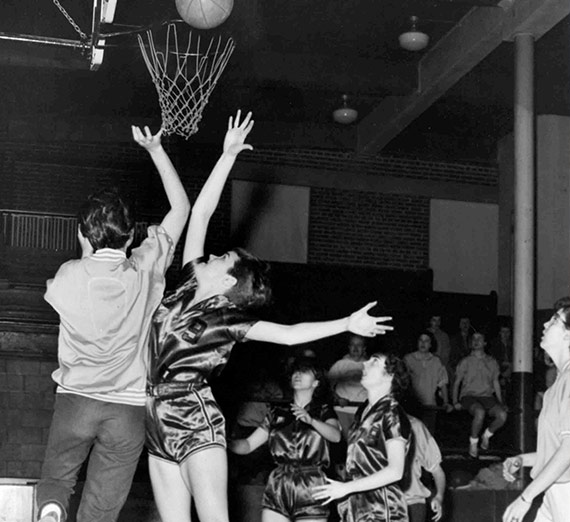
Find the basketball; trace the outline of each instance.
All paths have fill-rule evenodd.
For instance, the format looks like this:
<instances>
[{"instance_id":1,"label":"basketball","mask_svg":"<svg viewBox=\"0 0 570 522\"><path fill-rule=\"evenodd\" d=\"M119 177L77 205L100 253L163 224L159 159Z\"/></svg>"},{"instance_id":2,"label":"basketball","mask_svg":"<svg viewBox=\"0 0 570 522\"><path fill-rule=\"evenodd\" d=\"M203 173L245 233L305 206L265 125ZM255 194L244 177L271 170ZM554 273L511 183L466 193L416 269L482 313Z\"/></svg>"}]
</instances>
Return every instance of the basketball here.
<instances>
[{"instance_id":1,"label":"basketball","mask_svg":"<svg viewBox=\"0 0 570 522\"><path fill-rule=\"evenodd\" d=\"M191 26L198 29L211 29L216 27L223 23L229 16L233 7L233 0L176 0L176 8L183 20Z\"/></svg>"}]
</instances>

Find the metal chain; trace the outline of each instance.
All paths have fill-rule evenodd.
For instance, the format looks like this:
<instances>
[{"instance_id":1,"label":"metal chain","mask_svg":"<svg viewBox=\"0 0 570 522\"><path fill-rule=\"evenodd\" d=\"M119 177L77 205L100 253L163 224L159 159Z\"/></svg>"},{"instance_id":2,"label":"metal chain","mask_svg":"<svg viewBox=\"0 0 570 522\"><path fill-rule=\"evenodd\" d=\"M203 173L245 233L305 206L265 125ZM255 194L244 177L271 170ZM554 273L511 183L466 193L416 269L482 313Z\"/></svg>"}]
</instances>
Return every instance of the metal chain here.
<instances>
[{"instance_id":1,"label":"metal chain","mask_svg":"<svg viewBox=\"0 0 570 522\"><path fill-rule=\"evenodd\" d=\"M84 33L78 25L68 13L65 9L60 3L59 0L53 0L53 2L60 11L65 17L75 30L80 36L83 41L89 40L85 32Z\"/></svg>"}]
</instances>

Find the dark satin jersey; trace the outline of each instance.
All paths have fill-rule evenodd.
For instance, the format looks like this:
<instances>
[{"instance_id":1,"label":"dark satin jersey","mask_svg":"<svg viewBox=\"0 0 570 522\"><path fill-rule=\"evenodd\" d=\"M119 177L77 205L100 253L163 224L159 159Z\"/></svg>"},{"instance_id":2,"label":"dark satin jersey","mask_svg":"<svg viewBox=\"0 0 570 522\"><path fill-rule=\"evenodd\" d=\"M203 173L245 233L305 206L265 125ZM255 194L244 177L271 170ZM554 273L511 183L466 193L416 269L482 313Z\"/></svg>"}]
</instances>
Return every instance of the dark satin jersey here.
<instances>
[{"instance_id":1,"label":"dark satin jersey","mask_svg":"<svg viewBox=\"0 0 570 522\"><path fill-rule=\"evenodd\" d=\"M393 396L389 395L379 400L365 413L368 402L364 403L357 412L349 433L346 464L346 472L352 480L370 475L386 467L388 463L387 440L398 439L405 441L407 451L412 440L411 426L408 417ZM393 483L379 488L356 493L339 502L339 513L342 522L361 522L374 520L396 522L408 522L408 511L405 496L399 483Z\"/></svg>"},{"instance_id":2,"label":"dark satin jersey","mask_svg":"<svg viewBox=\"0 0 570 522\"><path fill-rule=\"evenodd\" d=\"M290 405L273 407L265 419L261 427L270 433L268 443L271 455L277 464L287 464L297 466L320 466L327 467L330 461L327 441L309 424L296 420L290 409ZM336 418L334 411L329 405L317 405L310 403L307 408L312 418L325 422L331 418Z\"/></svg>"},{"instance_id":3,"label":"dark satin jersey","mask_svg":"<svg viewBox=\"0 0 570 522\"><path fill-rule=\"evenodd\" d=\"M161 305L154 317L150 343L151 355L149 369L149 381L153 384L164 382L190 382L201 383L207 381L213 370L226 364L232 348L236 342L243 341L248 331L257 320L247 315L230 302L227 297L220 295L201 301L191 306L193 291L189 290L185 296L170 306Z\"/></svg>"},{"instance_id":4,"label":"dark satin jersey","mask_svg":"<svg viewBox=\"0 0 570 522\"><path fill-rule=\"evenodd\" d=\"M409 419L403 409L392 395L388 395L378 401L364 414L368 402L364 403L357 412L349 434L348 441L346 469L348 474L353 478L357 478L370 475L386 467L388 463L388 457L386 444L389 439L400 439L405 441L407 451L412 439L411 427Z\"/></svg>"}]
</instances>

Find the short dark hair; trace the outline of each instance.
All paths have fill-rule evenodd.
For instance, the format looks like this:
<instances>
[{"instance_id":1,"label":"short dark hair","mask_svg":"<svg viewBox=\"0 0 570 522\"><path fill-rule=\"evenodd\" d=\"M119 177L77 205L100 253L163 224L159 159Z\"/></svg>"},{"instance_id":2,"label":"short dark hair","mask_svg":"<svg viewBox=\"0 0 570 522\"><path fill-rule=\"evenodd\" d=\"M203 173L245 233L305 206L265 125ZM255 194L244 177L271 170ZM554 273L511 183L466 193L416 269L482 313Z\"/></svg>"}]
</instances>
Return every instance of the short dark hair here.
<instances>
[{"instance_id":1,"label":"short dark hair","mask_svg":"<svg viewBox=\"0 0 570 522\"><path fill-rule=\"evenodd\" d=\"M328 383L324 369L313 357L296 357L293 361L287 373L288 381L290 384L292 376L296 372L312 372L315 378L318 382L318 385L314 391L313 396L313 401L320 403L328 402L331 400Z\"/></svg>"},{"instance_id":2,"label":"short dark hair","mask_svg":"<svg viewBox=\"0 0 570 522\"><path fill-rule=\"evenodd\" d=\"M564 323L566 329L570 331L570 297L566 296L568 297L563 297L559 299L555 302L553 307L556 314L557 310L561 310L564 317L563 323Z\"/></svg>"},{"instance_id":3,"label":"short dark hair","mask_svg":"<svg viewBox=\"0 0 570 522\"><path fill-rule=\"evenodd\" d=\"M373 358L385 358L385 369L387 373L393 377L391 390L393 395L397 397L402 396L409 386L410 382L410 376L406 365L403 360L393 353L389 353L377 352L370 357Z\"/></svg>"},{"instance_id":4,"label":"short dark hair","mask_svg":"<svg viewBox=\"0 0 570 522\"><path fill-rule=\"evenodd\" d=\"M272 294L269 276L270 269L270 265L266 262L259 259L242 248L236 248L231 250L236 253L238 258L232 267L228 270L228 274L232 276L237 280L236 284L225 293L232 303L241 308L258 308L270 303Z\"/></svg>"},{"instance_id":5,"label":"short dark hair","mask_svg":"<svg viewBox=\"0 0 570 522\"><path fill-rule=\"evenodd\" d=\"M424 335L429 337L431 344L430 348L430 352L434 352L437 351L437 340L435 336L431 331L427 330L422 330L418 335L416 340L419 340L420 337Z\"/></svg>"},{"instance_id":6,"label":"short dark hair","mask_svg":"<svg viewBox=\"0 0 570 522\"><path fill-rule=\"evenodd\" d=\"M129 206L119 194L118 189L104 189L89 196L87 200L80 209L78 217L79 227L82 234L90 243L95 251L104 248L112 248L116 249L124 247L130 238L135 225L135 221Z\"/></svg>"}]
</instances>

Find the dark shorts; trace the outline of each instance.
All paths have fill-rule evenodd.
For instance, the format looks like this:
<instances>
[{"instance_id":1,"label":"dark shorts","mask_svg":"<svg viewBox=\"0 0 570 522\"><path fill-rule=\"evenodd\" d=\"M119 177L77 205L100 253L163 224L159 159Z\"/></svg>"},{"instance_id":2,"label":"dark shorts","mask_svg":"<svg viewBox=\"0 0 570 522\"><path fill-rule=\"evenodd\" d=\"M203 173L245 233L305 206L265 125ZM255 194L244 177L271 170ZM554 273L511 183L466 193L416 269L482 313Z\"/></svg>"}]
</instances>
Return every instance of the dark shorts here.
<instances>
[{"instance_id":1,"label":"dark shorts","mask_svg":"<svg viewBox=\"0 0 570 522\"><path fill-rule=\"evenodd\" d=\"M325 484L325 474L319 467L280 465L270 473L262 502L262 508L274 511L292 520L307 518L329 518L329 507L320 505L319 501L313 500L311 489L316 486Z\"/></svg>"},{"instance_id":2,"label":"dark shorts","mask_svg":"<svg viewBox=\"0 0 570 522\"><path fill-rule=\"evenodd\" d=\"M209 387L202 387L188 390L182 397L168 398L147 397L146 444L150 455L172 462L180 463L193 453L212 447L226 447L225 430L225 421L218 405L215 400Z\"/></svg>"},{"instance_id":3,"label":"dark shorts","mask_svg":"<svg viewBox=\"0 0 570 522\"><path fill-rule=\"evenodd\" d=\"M487 412L496 406L500 404L494 396L486 397L469 396L465 396L460 400L461 405L465 410L469 411L474 405L478 404Z\"/></svg>"}]
</instances>

